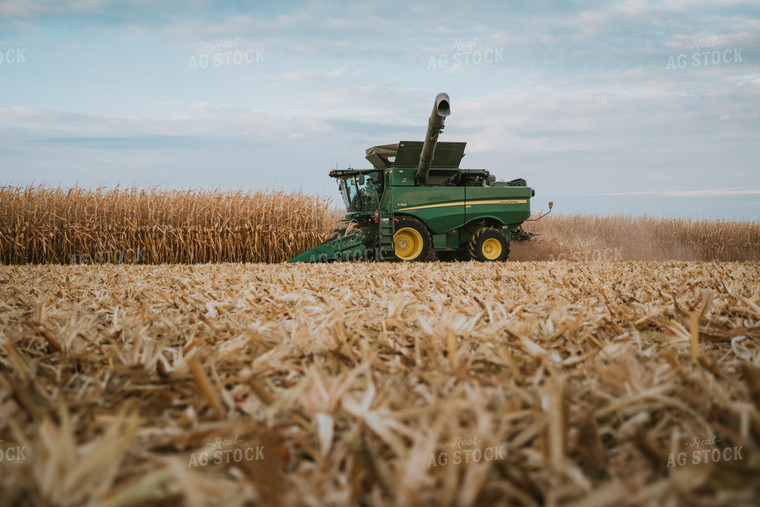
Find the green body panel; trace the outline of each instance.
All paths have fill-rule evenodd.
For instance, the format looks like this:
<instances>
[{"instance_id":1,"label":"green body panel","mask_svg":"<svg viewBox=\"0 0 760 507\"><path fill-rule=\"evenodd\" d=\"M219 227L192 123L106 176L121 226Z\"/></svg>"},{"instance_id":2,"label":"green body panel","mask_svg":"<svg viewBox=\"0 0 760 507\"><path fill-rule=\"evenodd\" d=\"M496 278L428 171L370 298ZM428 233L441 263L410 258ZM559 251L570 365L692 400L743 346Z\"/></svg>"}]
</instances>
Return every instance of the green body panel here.
<instances>
[{"instance_id":1,"label":"green body panel","mask_svg":"<svg viewBox=\"0 0 760 507\"><path fill-rule=\"evenodd\" d=\"M448 142L446 143L438 143L435 150L435 156L431 163L431 168L458 168L461 160L463 158L466 145L464 142ZM408 167L416 170L424 142L414 141L400 141L394 164L393 162L394 167Z\"/></svg>"},{"instance_id":2,"label":"green body panel","mask_svg":"<svg viewBox=\"0 0 760 507\"><path fill-rule=\"evenodd\" d=\"M432 235L433 243L433 248L437 251L446 251L455 250L460 247L462 241L460 237L460 230L454 230L445 233L435 234Z\"/></svg>"},{"instance_id":3,"label":"green body panel","mask_svg":"<svg viewBox=\"0 0 760 507\"><path fill-rule=\"evenodd\" d=\"M478 219L489 218L496 220L505 225L519 225L530 216L530 210L529 201L532 189L525 187L465 187L465 223Z\"/></svg>"},{"instance_id":4,"label":"green body panel","mask_svg":"<svg viewBox=\"0 0 760 507\"><path fill-rule=\"evenodd\" d=\"M388 171L391 176L391 186L396 187L406 186L407 187L415 187L414 179L415 169L395 169Z\"/></svg>"},{"instance_id":5,"label":"green body panel","mask_svg":"<svg viewBox=\"0 0 760 507\"><path fill-rule=\"evenodd\" d=\"M399 187L392 189L392 200L393 211L396 216L407 215L418 218L429 227L432 233L442 233L463 226L465 222L465 194L464 187Z\"/></svg>"},{"instance_id":6,"label":"green body panel","mask_svg":"<svg viewBox=\"0 0 760 507\"><path fill-rule=\"evenodd\" d=\"M512 186L495 186L487 187L465 186L408 186L405 181L398 187L386 188L386 193L391 192L390 204L394 215L408 215L422 220L434 235L456 229L474 221L485 219L504 225L517 227L530 216L530 201L532 189L528 187ZM395 169L391 182L400 181L405 178L414 182L414 169Z\"/></svg>"}]
</instances>

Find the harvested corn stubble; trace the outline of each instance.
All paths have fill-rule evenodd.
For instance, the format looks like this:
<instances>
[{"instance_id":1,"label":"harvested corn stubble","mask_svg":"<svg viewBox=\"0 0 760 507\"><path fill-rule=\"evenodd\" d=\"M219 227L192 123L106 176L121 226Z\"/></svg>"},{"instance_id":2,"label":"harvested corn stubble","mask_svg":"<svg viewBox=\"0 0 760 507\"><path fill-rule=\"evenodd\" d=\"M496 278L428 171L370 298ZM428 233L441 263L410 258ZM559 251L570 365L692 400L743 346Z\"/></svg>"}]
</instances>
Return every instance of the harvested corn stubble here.
<instances>
[{"instance_id":1,"label":"harvested corn stubble","mask_svg":"<svg viewBox=\"0 0 760 507\"><path fill-rule=\"evenodd\" d=\"M5 503L59 504L336 504L463 505L756 504L760 498L760 264L754 263L557 261L553 262L368 264L56 265L0 266L0 487Z\"/></svg>"}]
</instances>

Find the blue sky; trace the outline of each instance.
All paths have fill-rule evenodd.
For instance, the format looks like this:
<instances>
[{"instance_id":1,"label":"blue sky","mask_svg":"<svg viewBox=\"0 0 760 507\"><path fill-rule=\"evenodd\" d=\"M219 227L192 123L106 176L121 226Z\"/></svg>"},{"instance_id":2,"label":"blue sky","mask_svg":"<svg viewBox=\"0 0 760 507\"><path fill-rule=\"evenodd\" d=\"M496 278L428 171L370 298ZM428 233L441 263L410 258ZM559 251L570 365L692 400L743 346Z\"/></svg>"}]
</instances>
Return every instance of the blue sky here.
<instances>
[{"instance_id":1,"label":"blue sky","mask_svg":"<svg viewBox=\"0 0 760 507\"><path fill-rule=\"evenodd\" d=\"M329 168L369 167L363 153L368 146L422 138L434 96L444 90L451 96L452 112L441 140L469 142L462 167L487 168L502 179L525 178L536 191L534 210L553 199L557 212L617 213L760 220L760 4L734 1L526 2L483 1L422 3L262 2L54 0L42 1L0 0L0 185L160 186L301 190L338 199Z\"/></svg>"}]
</instances>

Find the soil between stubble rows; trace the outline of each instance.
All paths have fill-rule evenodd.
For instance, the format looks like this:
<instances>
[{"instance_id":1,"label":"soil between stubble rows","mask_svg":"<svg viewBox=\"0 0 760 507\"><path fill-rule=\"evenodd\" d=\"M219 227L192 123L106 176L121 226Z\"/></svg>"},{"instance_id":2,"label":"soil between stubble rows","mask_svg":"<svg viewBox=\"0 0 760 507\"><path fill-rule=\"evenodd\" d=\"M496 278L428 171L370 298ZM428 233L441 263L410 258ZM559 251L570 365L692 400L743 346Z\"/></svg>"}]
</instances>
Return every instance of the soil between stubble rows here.
<instances>
[{"instance_id":1,"label":"soil between stubble rows","mask_svg":"<svg viewBox=\"0 0 760 507\"><path fill-rule=\"evenodd\" d=\"M258 499L261 503L410 504L536 504L753 503L760 497L760 352L760 263L614 262L558 262L284 265L244 264L136 266L0 266L0 449L25 447L24 459L0 461L0 486L7 501L124 504L135 502L204 504ZM721 458L694 463L691 454L712 457L716 448ZM688 459L671 461L686 450Z\"/></svg>"}]
</instances>

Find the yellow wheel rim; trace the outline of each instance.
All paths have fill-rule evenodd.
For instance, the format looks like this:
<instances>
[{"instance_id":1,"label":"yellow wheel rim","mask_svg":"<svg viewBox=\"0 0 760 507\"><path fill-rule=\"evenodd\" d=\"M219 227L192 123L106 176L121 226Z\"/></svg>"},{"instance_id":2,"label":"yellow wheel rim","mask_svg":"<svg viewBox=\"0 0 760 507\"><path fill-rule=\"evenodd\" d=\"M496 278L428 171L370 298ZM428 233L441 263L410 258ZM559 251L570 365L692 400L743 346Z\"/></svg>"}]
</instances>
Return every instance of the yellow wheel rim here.
<instances>
[{"instance_id":1,"label":"yellow wheel rim","mask_svg":"<svg viewBox=\"0 0 760 507\"><path fill-rule=\"evenodd\" d=\"M421 254L423 247L423 242L421 234L413 228L407 227L397 231L394 236L394 249L396 256L403 260L414 260Z\"/></svg>"},{"instance_id":2,"label":"yellow wheel rim","mask_svg":"<svg viewBox=\"0 0 760 507\"><path fill-rule=\"evenodd\" d=\"M493 260L498 259L502 252L502 247L501 242L494 238L488 238L483 242L482 247L482 252L484 257L489 260Z\"/></svg>"}]
</instances>

